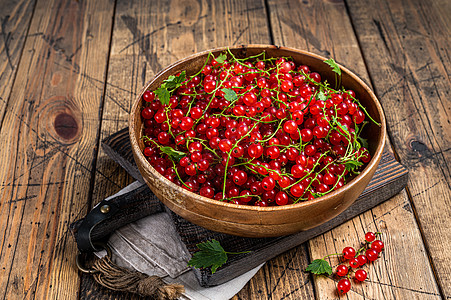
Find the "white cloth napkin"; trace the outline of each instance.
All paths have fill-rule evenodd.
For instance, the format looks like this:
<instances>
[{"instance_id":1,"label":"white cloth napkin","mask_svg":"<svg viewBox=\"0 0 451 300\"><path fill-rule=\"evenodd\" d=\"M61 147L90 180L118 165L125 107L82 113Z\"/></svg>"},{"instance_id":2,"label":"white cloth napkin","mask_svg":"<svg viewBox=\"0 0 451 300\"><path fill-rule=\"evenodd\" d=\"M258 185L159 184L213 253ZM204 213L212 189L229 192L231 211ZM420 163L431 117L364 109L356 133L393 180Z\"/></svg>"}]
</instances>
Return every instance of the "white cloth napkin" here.
<instances>
[{"instance_id":1,"label":"white cloth napkin","mask_svg":"<svg viewBox=\"0 0 451 300\"><path fill-rule=\"evenodd\" d=\"M149 275L156 275L161 277L167 283L177 283L185 285L185 292L180 299L201 300L225 300L229 299L239 292L263 265L263 264L232 280L218 286L205 288L200 286L191 268L186 266L191 257L185 246L182 242L170 217L166 212L161 212L144 218L124 226L113 233L108 242L113 254L113 261L120 266L130 269L136 270ZM128 192L141 186L142 183L134 182L123 189L116 194L106 199L107 200ZM105 251L96 252L97 257L101 257L105 255Z\"/></svg>"}]
</instances>

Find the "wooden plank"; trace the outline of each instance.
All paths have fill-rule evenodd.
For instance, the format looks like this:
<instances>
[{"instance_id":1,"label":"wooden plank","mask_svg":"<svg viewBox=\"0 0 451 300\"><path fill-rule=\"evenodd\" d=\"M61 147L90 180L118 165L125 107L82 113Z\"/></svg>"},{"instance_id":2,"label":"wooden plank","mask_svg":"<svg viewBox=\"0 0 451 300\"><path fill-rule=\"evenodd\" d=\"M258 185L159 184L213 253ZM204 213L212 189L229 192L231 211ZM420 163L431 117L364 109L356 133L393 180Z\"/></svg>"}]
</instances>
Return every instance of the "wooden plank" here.
<instances>
[{"instance_id":1,"label":"wooden plank","mask_svg":"<svg viewBox=\"0 0 451 300\"><path fill-rule=\"evenodd\" d=\"M409 202L405 191L389 201L327 233L309 242L312 259L320 258L327 254L340 252L346 245L358 246L362 240L365 232L371 230L377 230L383 232L383 237L389 250L384 252L383 260L370 267L369 282L361 285L355 285L348 297L353 299L369 297L379 299L387 298L420 297L429 297L436 298L440 297L431 267ZM353 28L345 4L341 1L270 1L269 5L271 22L274 34L275 43L308 50L329 57L333 57L338 62L348 67L368 83L370 82ZM334 279L314 278L318 299L333 299L337 297ZM405 276L405 265L415 265L415 268L409 269L409 276ZM358 13L363 24L367 18L368 14ZM387 115L391 115L399 111L394 109L386 111ZM373 60L373 67L379 67L380 62ZM378 10L376 4L373 8L373 12ZM367 48L371 51L376 46ZM401 220L404 226L399 226Z\"/></svg>"},{"instance_id":2,"label":"wooden plank","mask_svg":"<svg viewBox=\"0 0 451 300\"><path fill-rule=\"evenodd\" d=\"M95 151L98 144L99 112L102 105L102 97L110 37L113 3L107 0L93 1L39 1L36 4L17 74L2 124L0 135L3 142L0 151L2 166L0 173L1 190L0 197L0 299L13 299L38 297L44 299L76 299L79 287L79 280L74 263L76 248L68 233L68 225L87 212ZM18 5L18 9L26 2Z\"/></svg>"},{"instance_id":3,"label":"wooden plank","mask_svg":"<svg viewBox=\"0 0 451 300\"><path fill-rule=\"evenodd\" d=\"M168 1L129 1L121 0L117 2L110 58L101 136L104 138L127 126L128 114L132 102L141 88L153 75L169 64L190 54L204 50L222 46L253 43L270 43L264 0L245 1L237 0L226 0L214 1L210 0ZM102 149L98 157L98 175L95 180L94 202L98 202L130 182L130 177L108 158ZM106 292L90 279L83 277L80 294L80 298L111 299L117 297L131 297L114 293ZM275 289L277 281L267 282L266 276L259 274L252 284L275 298L279 298L286 291ZM313 298L313 288L311 283L304 284L300 281L291 283L295 291L294 295L309 295ZM280 263L276 260L269 272L277 278L282 277L291 266L280 268L284 261L282 257ZM241 297L248 299L252 290L245 288ZM305 261L306 253L303 249L300 258ZM308 278L300 273L298 276Z\"/></svg>"},{"instance_id":4,"label":"wooden plank","mask_svg":"<svg viewBox=\"0 0 451 300\"><path fill-rule=\"evenodd\" d=\"M451 215L450 162L451 154L450 150L451 136L450 118L451 104L449 100L450 80L449 72L451 65L449 50L451 46L451 3L447 1L372 1L365 4L351 0L348 5L365 59L377 93L386 111L397 111L387 114L388 127L396 153L412 174L408 183L408 192L434 268L443 297L451 297L451 255L448 249L451 242L451 226L449 220Z\"/></svg>"},{"instance_id":5,"label":"wooden plank","mask_svg":"<svg viewBox=\"0 0 451 300\"><path fill-rule=\"evenodd\" d=\"M3 1L1 10L0 11L0 121L3 119L10 94L17 72L17 68L22 52L35 4L35 0L27 0L23 1Z\"/></svg>"}]
</instances>

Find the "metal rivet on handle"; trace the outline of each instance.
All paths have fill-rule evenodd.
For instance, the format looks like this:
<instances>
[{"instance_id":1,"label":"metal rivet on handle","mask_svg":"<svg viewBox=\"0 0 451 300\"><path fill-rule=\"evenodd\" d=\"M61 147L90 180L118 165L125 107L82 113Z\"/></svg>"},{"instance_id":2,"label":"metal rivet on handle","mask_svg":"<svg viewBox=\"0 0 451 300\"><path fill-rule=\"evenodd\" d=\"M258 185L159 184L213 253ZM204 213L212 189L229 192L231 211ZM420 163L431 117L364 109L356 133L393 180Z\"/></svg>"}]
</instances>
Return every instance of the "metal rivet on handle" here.
<instances>
[{"instance_id":1,"label":"metal rivet on handle","mask_svg":"<svg viewBox=\"0 0 451 300\"><path fill-rule=\"evenodd\" d=\"M110 206L106 204L100 207L100 211L104 214L108 213L110 210Z\"/></svg>"}]
</instances>

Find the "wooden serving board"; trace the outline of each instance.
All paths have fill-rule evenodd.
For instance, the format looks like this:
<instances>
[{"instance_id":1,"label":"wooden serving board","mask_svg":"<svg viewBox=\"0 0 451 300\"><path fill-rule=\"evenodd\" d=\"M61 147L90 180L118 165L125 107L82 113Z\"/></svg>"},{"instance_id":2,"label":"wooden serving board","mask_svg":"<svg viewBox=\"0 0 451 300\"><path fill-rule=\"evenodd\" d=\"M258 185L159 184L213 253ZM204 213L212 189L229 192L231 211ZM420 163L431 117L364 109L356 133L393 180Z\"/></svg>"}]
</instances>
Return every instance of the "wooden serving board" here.
<instances>
[{"instance_id":1,"label":"wooden serving board","mask_svg":"<svg viewBox=\"0 0 451 300\"><path fill-rule=\"evenodd\" d=\"M292 235L274 238L246 238L214 232L193 224L171 212L170 213L182 240L192 255L197 249L196 244L213 239L217 239L228 252L252 251L250 253L230 256L227 262L212 275L210 269L194 269L201 286L212 286L226 282L248 271L266 261L298 245L335 227L372 208L400 192L406 186L408 174L407 169L397 162L391 153L385 151L382 156L379 166L368 186L351 207L333 219L315 228ZM124 128L101 142L106 153L119 164L133 177L139 181L144 182L134 162L128 138L128 128ZM150 188L147 192L151 193Z\"/></svg>"}]
</instances>

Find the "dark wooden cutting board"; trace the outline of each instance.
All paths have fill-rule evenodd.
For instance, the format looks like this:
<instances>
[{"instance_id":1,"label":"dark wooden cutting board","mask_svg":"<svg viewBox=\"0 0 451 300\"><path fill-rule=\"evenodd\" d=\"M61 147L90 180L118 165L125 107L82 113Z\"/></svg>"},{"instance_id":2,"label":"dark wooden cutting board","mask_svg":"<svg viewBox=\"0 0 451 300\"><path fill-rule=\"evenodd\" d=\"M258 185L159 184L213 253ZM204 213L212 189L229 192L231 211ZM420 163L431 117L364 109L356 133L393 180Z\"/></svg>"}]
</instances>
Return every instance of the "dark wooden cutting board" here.
<instances>
[{"instance_id":1,"label":"dark wooden cutting board","mask_svg":"<svg viewBox=\"0 0 451 300\"><path fill-rule=\"evenodd\" d=\"M407 182L408 171L396 161L392 154L386 151L382 156L379 166L368 186L352 206L335 218L315 228L288 236L273 238L244 238L211 231L191 223L171 212L170 213L182 240L192 255L197 249L196 244L213 239L217 239L228 252L252 251L250 253L230 256L226 264L219 268L213 275L209 269L194 269L201 286L212 286L226 282L254 268L264 262L296 246L335 227L372 208L400 192L405 186ZM134 161L128 137L128 127L103 140L102 145L106 153L119 164L133 177L137 180L143 182L142 178ZM140 197L147 193L151 195L150 189L146 188L138 191Z\"/></svg>"}]
</instances>

